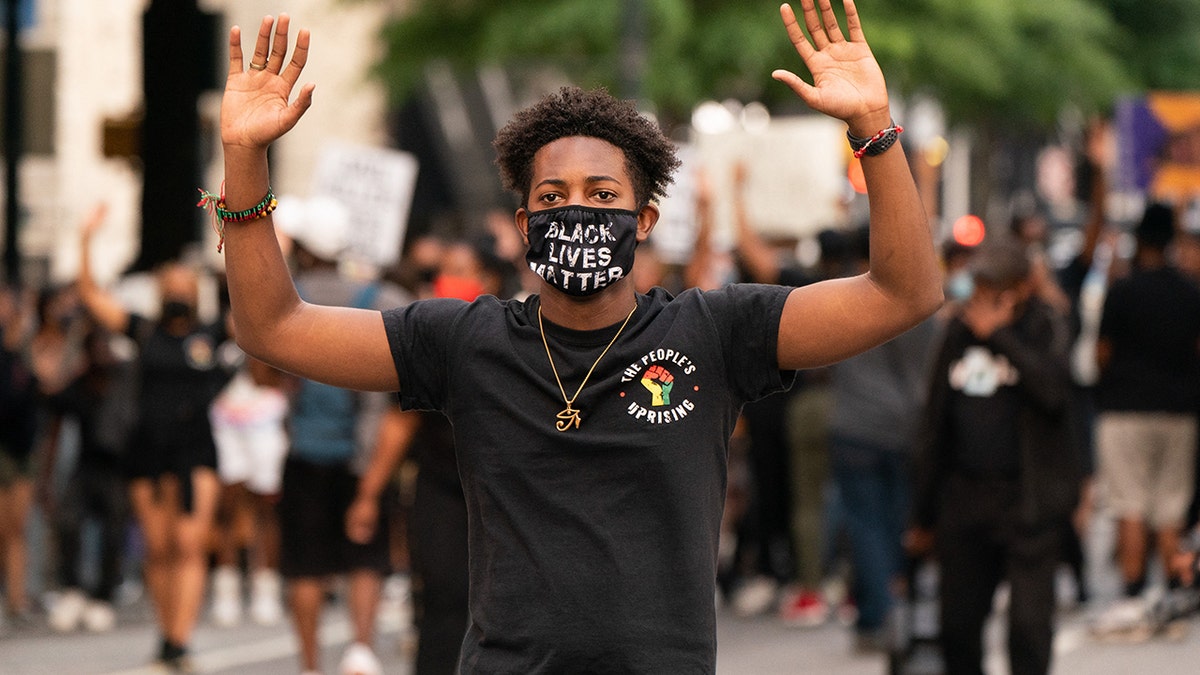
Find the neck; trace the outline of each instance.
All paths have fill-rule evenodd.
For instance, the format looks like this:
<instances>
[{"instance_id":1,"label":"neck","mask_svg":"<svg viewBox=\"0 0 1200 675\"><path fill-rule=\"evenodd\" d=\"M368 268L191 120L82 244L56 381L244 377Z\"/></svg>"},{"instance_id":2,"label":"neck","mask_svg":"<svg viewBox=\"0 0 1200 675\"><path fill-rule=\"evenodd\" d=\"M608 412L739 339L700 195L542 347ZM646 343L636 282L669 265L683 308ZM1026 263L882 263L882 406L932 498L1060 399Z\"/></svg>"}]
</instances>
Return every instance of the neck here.
<instances>
[{"instance_id":1,"label":"neck","mask_svg":"<svg viewBox=\"0 0 1200 675\"><path fill-rule=\"evenodd\" d=\"M546 320L560 326L574 330L594 330L623 322L635 305L636 298L631 279L625 278L602 291L586 298L579 298L568 295L545 283L541 283L539 292L542 314Z\"/></svg>"}]
</instances>

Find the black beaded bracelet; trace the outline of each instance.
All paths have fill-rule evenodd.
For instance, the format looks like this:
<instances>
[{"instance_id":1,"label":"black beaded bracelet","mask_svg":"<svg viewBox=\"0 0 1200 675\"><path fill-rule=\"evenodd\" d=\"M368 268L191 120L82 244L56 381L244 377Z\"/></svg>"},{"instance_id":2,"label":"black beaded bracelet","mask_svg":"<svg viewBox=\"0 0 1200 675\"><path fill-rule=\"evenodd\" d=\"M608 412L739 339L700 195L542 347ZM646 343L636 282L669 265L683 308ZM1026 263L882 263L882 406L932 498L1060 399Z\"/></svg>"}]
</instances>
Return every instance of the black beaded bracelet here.
<instances>
[{"instance_id":1,"label":"black beaded bracelet","mask_svg":"<svg viewBox=\"0 0 1200 675\"><path fill-rule=\"evenodd\" d=\"M846 135L855 157L860 159L864 156L876 156L887 150L895 143L903 128L893 122L890 126L881 130L869 138L862 138L854 136L848 130Z\"/></svg>"}]
</instances>

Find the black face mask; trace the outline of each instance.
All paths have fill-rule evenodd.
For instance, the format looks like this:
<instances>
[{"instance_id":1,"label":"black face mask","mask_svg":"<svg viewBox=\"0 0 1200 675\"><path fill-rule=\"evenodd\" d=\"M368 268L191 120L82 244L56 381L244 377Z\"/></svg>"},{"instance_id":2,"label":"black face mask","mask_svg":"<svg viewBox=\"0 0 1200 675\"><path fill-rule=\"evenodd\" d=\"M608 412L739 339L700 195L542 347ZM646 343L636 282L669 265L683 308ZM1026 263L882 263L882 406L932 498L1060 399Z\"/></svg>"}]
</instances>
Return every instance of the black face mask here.
<instances>
[{"instance_id":1,"label":"black face mask","mask_svg":"<svg viewBox=\"0 0 1200 675\"><path fill-rule=\"evenodd\" d=\"M188 303L176 300L170 300L163 303L161 313L161 321L165 323L175 320L182 319L191 319L194 313L192 306Z\"/></svg>"},{"instance_id":2,"label":"black face mask","mask_svg":"<svg viewBox=\"0 0 1200 675\"><path fill-rule=\"evenodd\" d=\"M575 206L568 206L528 213L528 230L529 248L525 256L530 269L548 283L567 294L580 297L591 295L618 281L631 271L637 242L638 213L633 211Z\"/></svg>"}]
</instances>

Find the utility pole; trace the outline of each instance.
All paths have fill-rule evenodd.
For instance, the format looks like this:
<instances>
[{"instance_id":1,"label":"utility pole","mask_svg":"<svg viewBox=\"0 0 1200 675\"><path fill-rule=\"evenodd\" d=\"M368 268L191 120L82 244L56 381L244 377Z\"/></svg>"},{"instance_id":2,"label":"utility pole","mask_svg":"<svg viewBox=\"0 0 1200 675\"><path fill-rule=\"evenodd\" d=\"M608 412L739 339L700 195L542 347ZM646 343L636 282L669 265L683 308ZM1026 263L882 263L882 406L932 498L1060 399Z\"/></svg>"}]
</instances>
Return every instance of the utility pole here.
<instances>
[{"instance_id":1,"label":"utility pole","mask_svg":"<svg viewBox=\"0 0 1200 675\"><path fill-rule=\"evenodd\" d=\"M203 91L216 86L216 36L217 16L199 10L197 0L151 0L143 16L143 73L144 115L141 123L139 144L143 171L142 220L140 253L132 268L139 271L150 270L159 264L178 257L186 245L201 237L202 212L194 206L201 181L201 122L196 103Z\"/></svg>"},{"instance_id":2,"label":"utility pole","mask_svg":"<svg viewBox=\"0 0 1200 675\"><path fill-rule=\"evenodd\" d=\"M643 80L646 58L646 21L644 0L623 0L622 17L623 35L621 43L619 85L621 98L640 100L643 94Z\"/></svg>"},{"instance_id":3,"label":"utility pole","mask_svg":"<svg viewBox=\"0 0 1200 675\"><path fill-rule=\"evenodd\" d=\"M24 108L23 104L22 59L19 41L19 0L4 0L6 46L4 64L4 127L3 131L5 176L5 217L4 262L5 276L9 284L16 284L20 279L20 252L18 248L18 235L20 224L20 193L19 168L22 151Z\"/></svg>"}]
</instances>

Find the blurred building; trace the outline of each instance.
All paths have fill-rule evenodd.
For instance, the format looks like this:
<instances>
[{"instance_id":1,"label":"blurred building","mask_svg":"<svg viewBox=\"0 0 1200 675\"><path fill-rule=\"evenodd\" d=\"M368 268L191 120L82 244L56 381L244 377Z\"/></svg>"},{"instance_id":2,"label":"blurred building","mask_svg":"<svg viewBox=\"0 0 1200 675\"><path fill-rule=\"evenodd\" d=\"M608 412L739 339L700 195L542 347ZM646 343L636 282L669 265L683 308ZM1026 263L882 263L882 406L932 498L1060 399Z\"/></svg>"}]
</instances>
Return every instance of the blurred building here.
<instances>
[{"instance_id":1,"label":"blurred building","mask_svg":"<svg viewBox=\"0 0 1200 675\"><path fill-rule=\"evenodd\" d=\"M76 273L78 224L95 202L103 200L109 203L109 224L95 243L97 276L106 281L134 265L148 266L165 256L179 242L198 242L180 249L219 262L206 214L194 207L201 186L214 191L221 185L222 167L218 127L221 88L225 78L229 26L242 25L248 55L261 18L285 8L293 18L293 43L299 26L313 30L312 51L301 82L316 82L315 103L298 126L272 148L273 186L277 194L307 192L313 162L323 143L335 141L373 145L388 145L385 93L367 73L377 51L377 29L388 12L397 10L403 2L345 2L337 0L293 0L285 4L263 0L33 0L33 21L22 30L19 42L24 62L25 151L20 165L21 249L24 276L32 281L69 279ZM143 222L154 229L149 239L162 243L148 259L143 248ZM162 185L169 177L176 185L143 194L143 184ZM169 169L181 162L192 171ZM145 148L144 138L159 139ZM194 96L195 116L188 114ZM147 91L155 92L148 108Z\"/></svg>"}]
</instances>

